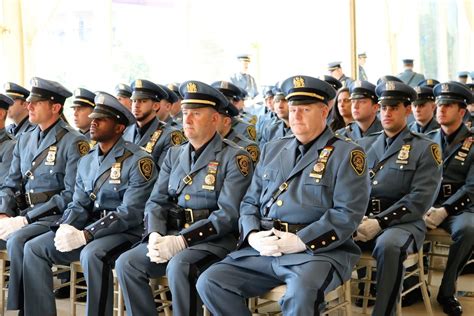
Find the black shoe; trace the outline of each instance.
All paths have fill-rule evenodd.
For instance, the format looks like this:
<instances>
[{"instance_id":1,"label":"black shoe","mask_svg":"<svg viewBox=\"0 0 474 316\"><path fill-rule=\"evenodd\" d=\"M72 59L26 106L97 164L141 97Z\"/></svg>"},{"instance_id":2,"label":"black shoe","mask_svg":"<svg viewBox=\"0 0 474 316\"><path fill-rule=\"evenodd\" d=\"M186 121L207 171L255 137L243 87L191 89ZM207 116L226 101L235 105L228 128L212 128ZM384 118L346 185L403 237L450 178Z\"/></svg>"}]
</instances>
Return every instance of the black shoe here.
<instances>
[{"instance_id":1,"label":"black shoe","mask_svg":"<svg viewBox=\"0 0 474 316\"><path fill-rule=\"evenodd\" d=\"M54 294L56 299L62 299L69 298L70 296L70 286L65 286L54 290Z\"/></svg>"},{"instance_id":2,"label":"black shoe","mask_svg":"<svg viewBox=\"0 0 474 316\"><path fill-rule=\"evenodd\" d=\"M355 301L355 305L359 307L363 307L363 299L361 298L357 298ZM375 300L368 300L367 307L370 307L374 305L375 304Z\"/></svg>"},{"instance_id":3,"label":"black shoe","mask_svg":"<svg viewBox=\"0 0 474 316\"><path fill-rule=\"evenodd\" d=\"M463 275L470 274L474 274L474 263L470 263L466 265L463 269L460 274ZM472 257L471 258L472 260Z\"/></svg>"},{"instance_id":4,"label":"black shoe","mask_svg":"<svg viewBox=\"0 0 474 316\"><path fill-rule=\"evenodd\" d=\"M448 297L442 297L438 296L437 299L438 303L443 307L443 312L451 316L458 316L462 314L462 309L461 305L458 300L454 296Z\"/></svg>"},{"instance_id":5,"label":"black shoe","mask_svg":"<svg viewBox=\"0 0 474 316\"><path fill-rule=\"evenodd\" d=\"M403 295L402 302L402 307L405 307L410 306L418 302L423 301L423 298L421 288L417 288L415 289L404 296ZM429 289L428 292L428 296L431 296L430 293Z\"/></svg>"}]
</instances>

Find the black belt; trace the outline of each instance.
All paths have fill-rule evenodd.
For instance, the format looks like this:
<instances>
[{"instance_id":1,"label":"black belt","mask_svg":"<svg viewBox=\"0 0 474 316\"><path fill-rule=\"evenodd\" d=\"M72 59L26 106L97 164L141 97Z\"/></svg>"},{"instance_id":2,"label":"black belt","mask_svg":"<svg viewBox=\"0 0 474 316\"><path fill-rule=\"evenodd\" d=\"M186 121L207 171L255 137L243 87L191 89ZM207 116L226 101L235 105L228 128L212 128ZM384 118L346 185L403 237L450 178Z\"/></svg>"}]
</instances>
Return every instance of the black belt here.
<instances>
[{"instance_id":1,"label":"black belt","mask_svg":"<svg viewBox=\"0 0 474 316\"><path fill-rule=\"evenodd\" d=\"M378 214L384 211L394 204L396 201L391 200L387 199L382 199L372 198L369 200L369 204L366 213L367 216L373 216Z\"/></svg>"},{"instance_id":2,"label":"black belt","mask_svg":"<svg viewBox=\"0 0 474 316\"><path fill-rule=\"evenodd\" d=\"M455 194L464 184L462 183L442 183L438 194L437 201L447 198Z\"/></svg>"},{"instance_id":3,"label":"black belt","mask_svg":"<svg viewBox=\"0 0 474 316\"><path fill-rule=\"evenodd\" d=\"M260 226L262 230L269 230L273 228L277 229L278 230L286 232L296 233L309 225L307 224L290 224L286 222L283 222L278 219L264 218L260 220Z\"/></svg>"},{"instance_id":4,"label":"black belt","mask_svg":"<svg viewBox=\"0 0 474 316\"><path fill-rule=\"evenodd\" d=\"M189 225L193 223L202 219L206 219L209 217L210 213L209 209L194 209L186 208L184 209L185 213L185 224Z\"/></svg>"},{"instance_id":5,"label":"black belt","mask_svg":"<svg viewBox=\"0 0 474 316\"><path fill-rule=\"evenodd\" d=\"M25 193L24 196L26 202L29 207L33 207L35 204L47 202L51 197L61 192L63 190L53 190L55 191L50 191L34 193Z\"/></svg>"}]
</instances>

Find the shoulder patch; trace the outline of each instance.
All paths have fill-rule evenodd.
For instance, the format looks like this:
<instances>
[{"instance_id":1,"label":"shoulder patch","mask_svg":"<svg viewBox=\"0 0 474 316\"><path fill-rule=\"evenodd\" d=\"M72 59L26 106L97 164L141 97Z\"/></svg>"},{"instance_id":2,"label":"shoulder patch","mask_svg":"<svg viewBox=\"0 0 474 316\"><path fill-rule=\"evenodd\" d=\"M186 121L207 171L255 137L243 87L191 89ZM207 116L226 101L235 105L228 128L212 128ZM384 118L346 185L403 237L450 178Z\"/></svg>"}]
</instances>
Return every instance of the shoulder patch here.
<instances>
[{"instance_id":1,"label":"shoulder patch","mask_svg":"<svg viewBox=\"0 0 474 316\"><path fill-rule=\"evenodd\" d=\"M246 130L248 134L249 135L251 140L256 141L257 138L256 129L253 125L251 125L247 127Z\"/></svg>"},{"instance_id":2,"label":"shoulder patch","mask_svg":"<svg viewBox=\"0 0 474 316\"><path fill-rule=\"evenodd\" d=\"M440 165L442 164L442 157L440 148L438 144L432 144L431 147L431 152L434 159L437 164Z\"/></svg>"},{"instance_id":3,"label":"shoulder patch","mask_svg":"<svg viewBox=\"0 0 474 316\"><path fill-rule=\"evenodd\" d=\"M256 115L251 115L249 121L247 121L251 124L255 126L257 122L257 120L258 120Z\"/></svg>"},{"instance_id":4,"label":"shoulder patch","mask_svg":"<svg viewBox=\"0 0 474 316\"><path fill-rule=\"evenodd\" d=\"M81 157L85 155L90 151L91 147L88 142L84 141L79 141L77 144L78 151Z\"/></svg>"},{"instance_id":5,"label":"shoulder patch","mask_svg":"<svg viewBox=\"0 0 474 316\"><path fill-rule=\"evenodd\" d=\"M352 150L350 154L350 163L356 174L360 176L364 173L365 169L365 153L360 150Z\"/></svg>"},{"instance_id":6,"label":"shoulder patch","mask_svg":"<svg viewBox=\"0 0 474 316\"><path fill-rule=\"evenodd\" d=\"M171 144L174 146L177 146L182 144L186 142L186 138L182 132L178 130L179 131L174 131L170 133L171 140Z\"/></svg>"},{"instance_id":7,"label":"shoulder patch","mask_svg":"<svg viewBox=\"0 0 474 316\"><path fill-rule=\"evenodd\" d=\"M248 156L246 155L237 155L236 158L236 163L239 170L241 174L245 177L247 177L249 173L250 169L249 170L251 162Z\"/></svg>"},{"instance_id":8,"label":"shoulder patch","mask_svg":"<svg viewBox=\"0 0 474 316\"><path fill-rule=\"evenodd\" d=\"M256 145L248 145L245 149L250 155L252 160L254 163L255 165L259 160L260 152L258 146Z\"/></svg>"},{"instance_id":9,"label":"shoulder patch","mask_svg":"<svg viewBox=\"0 0 474 316\"><path fill-rule=\"evenodd\" d=\"M139 171L146 181L148 181L151 179L153 172L154 167L154 163L150 158L146 157L147 158L142 158L138 161Z\"/></svg>"}]
</instances>

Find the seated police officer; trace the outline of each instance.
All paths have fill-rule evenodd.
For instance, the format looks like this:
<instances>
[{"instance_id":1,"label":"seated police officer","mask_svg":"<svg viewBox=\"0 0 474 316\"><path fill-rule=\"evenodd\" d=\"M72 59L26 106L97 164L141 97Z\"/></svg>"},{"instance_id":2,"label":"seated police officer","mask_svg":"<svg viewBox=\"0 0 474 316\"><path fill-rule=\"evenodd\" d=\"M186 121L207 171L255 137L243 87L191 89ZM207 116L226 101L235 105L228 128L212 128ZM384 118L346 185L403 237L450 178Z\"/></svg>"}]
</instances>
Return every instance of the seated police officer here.
<instances>
[{"instance_id":1,"label":"seated police officer","mask_svg":"<svg viewBox=\"0 0 474 316\"><path fill-rule=\"evenodd\" d=\"M131 98L132 94L132 89L129 85L121 83L116 85L115 90L115 96L120 103L124 106L130 111L132 110L132 102Z\"/></svg>"},{"instance_id":2,"label":"seated police officer","mask_svg":"<svg viewBox=\"0 0 474 316\"><path fill-rule=\"evenodd\" d=\"M377 114L379 107L374 85L367 81L355 81L351 84L350 89L351 111L354 122L349 123L346 127L335 132L354 141L357 141L366 136L379 131L383 129L379 119L377 118Z\"/></svg>"},{"instance_id":3,"label":"seated police officer","mask_svg":"<svg viewBox=\"0 0 474 316\"><path fill-rule=\"evenodd\" d=\"M284 95L282 91L277 91L274 97L274 110L276 114L276 119L270 124L267 127L263 132L262 136L259 143L261 147L268 142L275 140L288 135L292 135L292 131L289 124L289 109L288 102Z\"/></svg>"},{"instance_id":4,"label":"seated police officer","mask_svg":"<svg viewBox=\"0 0 474 316\"><path fill-rule=\"evenodd\" d=\"M260 151L257 143L246 138L242 135L237 133L232 127L232 118L238 115L238 111L236 107L228 101L226 107L219 108L219 116L217 126L217 132L224 138L234 142L236 144L246 150L250 155L254 165L258 162Z\"/></svg>"},{"instance_id":5,"label":"seated police officer","mask_svg":"<svg viewBox=\"0 0 474 316\"><path fill-rule=\"evenodd\" d=\"M190 140L188 144L170 149L162 165L158 180L146 205L145 212L145 232L143 242L136 247L122 255L117 261L116 270L120 284L123 290L127 311L133 315L155 315L156 311L153 296L149 286L149 279L167 275L173 301L173 313L177 315L196 315L203 311L195 290L195 281L200 273L213 263L221 259L235 248L239 204L251 180L253 169L249 154L234 144L222 138L216 131L219 109L226 106L228 101L219 91L201 82L188 80L179 87L182 96L183 120L185 135Z\"/></svg>"},{"instance_id":6,"label":"seated police officer","mask_svg":"<svg viewBox=\"0 0 474 316\"><path fill-rule=\"evenodd\" d=\"M426 134L440 127L439 125L434 117L435 109L436 108L435 99L433 93L433 89L427 86L418 86L414 88L417 94L417 98L412 103L412 112L414 117L414 121L409 124L409 129L412 131L424 134Z\"/></svg>"},{"instance_id":7,"label":"seated police officer","mask_svg":"<svg viewBox=\"0 0 474 316\"><path fill-rule=\"evenodd\" d=\"M166 124L171 126L175 126L175 127L178 125L173 119L171 115L171 109L173 105L174 104L179 101L179 99L175 92L167 87L167 86L159 84L156 84L160 87L165 91L167 96L166 97L161 99L160 102L160 106L158 111L157 112L157 117L160 121L165 123ZM180 127L177 127L179 130Z\"/></svg>"},{"instance_id":8,"label":"seated police officer","mask_svg":"<svg viewBox=\"0 0 474 316\"><path fill-rule=\"evenodd\" d=\"M28 103L26 100L31 92L20 85L10 82L4 84L5 94L14 100L14 104L9 108L8 113L8 118L14 122L6 127L7 132L15 137L15 138L20 135L24 132L29 131L34 129L35 125L30 122L28 118L28 111L27 107Z\"/></svg>"},{"instance_id":9,"label":"seated police officer","mask_svg":"<svg viewBox=\"0 0 474 316\"><path fill-rule=\"evenodd\" d=\"M7 116L8 111L10 106L14 105L14 100L6 95L0 94L0 186L2 185L5 178L8 174L12 160L13 156L13 150L16 143L12 135L8 134L5 128L5 123Z\"/></svg>"},{"instance_id":10,"label":"seated police officer","mask_svg":"<svg viewBox=\"0 0 474 316\"><path fill-rule=\"evenodd\" d=\"M167 85L168 89L169 89L174 92L174 93L177 97L176 101L172 103L170 110L170 114L172 119L179 129L182 129L182 121L183 117L181 109L181 102L182 98L180 94L179 93L179 83L171 83Z\"/></svg>"},{"instance_id":11,"label":"seated police officer","mask_svg":"<svg viewBox=\"0 0 474 316\"><path fill-rule=\"evenodd\" d=\"M212 266L200 276L197 286L202 299L213 315L251 315L243 299L260 295L279 285L286 284L286 293L280 301L281 308L284 315L318 315L320 304L325 300L323 295L351 277L352 268L359 258L360 252L351 237L363 215L363 210L368 203L369 180L366 170L365 155L360 147L335 136L325 123L329 110L327 104L337 93L327 82L307 76L297 76L286 79L281 86L290 104L290 124L294 134L269 143L263 149L261 160L258 164L251 184L241 204L239 224L240 229L239 250L231 253L222 261Z\"/></svg>"},{"instance_id":12,"label":"seated police officer","mask_svg":"<svg viewBox=\"0 0 474 316\"><path fill-rule=\"evenodd\" d=\"M256 141L257 137L256 131L255 124L251 124L246 120L244 120L242 116L240 111L244 108L242 104L240 109L239 104L243 99L241 94L243 93L240 88L229 82L225 81L217 81L211 84L211 86L219 91L226 96L230 103L232 103L237 110L239 114L232 117L232 127L237 133L242 135L252 141Z\"/></svg>"},{"instance_id":13,"label":"seated police officer","mask_svg":"<svg viewBox=\"0 0 474 316\"><path fill-rule=\"evenodd\" d=\"M70 106L73 110L73 118L75 127L86 137L89 142L90 140L90 125L92 120L89 116L92 112L95 105L94 102L95 94L92 92L84 88L79 88L74 91L74 95L73 104Z\"/></svg>"},{"instance_id":14,"label":"seated police officer","mask_svg":"<svg viewBox=\"0 0 474 316\"><path fill-rule=\"evenodd\" d=\"M161 165L169 148L173 146L182 144L186 140L179 130L162 122L157 118L156 114L160 107L160 100L168 97L166 92L161 87L150 81L146 80L136 79L132 84L133 93L131 97L133 101L131 110L136 120L136 124L129 125L124 134L124 139L143 147L153 158L158 167Z\"/></svg>"},{"instance_id":15,"label":"seated police officer","mask_svg":"<svg viewBox=\"0 0 474 316\"><path fill-rule=\"evenodd\" d=\"M263 109L258 117L258 120L256 124L256 132L258 136L257 141L260 141L261 136L263 131L266 127L266 126L272 122L276 115L274 112L274 106L275 86L266 86L263 90L264 104Z\"/></svg>"},{"instance_id":16,"label":"seated police officer","mask_svg":"<svg viewBox=\"0 0 474 316\"><path fill-rule=\"evenodd\" d=\"M10 270L8 304L7 309L12 310L22 309L22 272L24 245L28 240L49 230L49 224L57 220L72 198L75 183L77 163L78 159L89 151L89 146L84 137L60 119L65 100L73 94L59 83L35 77L31 80L32 90L28 98L29 121L37 126L32 131L23 133L16 145L13 152L13 157L9 173L0 189L2 194L0 208L0 239L5 240L11 264ZM4 241L1 246L5 247Z\"/></svg>"},{"instance_id":17,"label":"seated police officer","mask_svg":"<svg viewBox=\"0 0 474 316\"><path fill-rule=\"evenodd\" d=\"M474 102L471 92L463 87L453 83L443 83L435 86L434 93L436 97L437 113L437 119L442 128L427 134L441 146L443 158L443 178L438 196L434 204L425 215L425 222L429 229L433 229L439 226L448 231L451 235L453 242L449 249L448 259L439 290L437 300L443 307L443 311L450 315L462 315L462 308L455 296L456 292L456 280L471 254L474 246L474 161L473 131L468 129L462 122L466 109L466 104Z\"/></svg>"},{"instance_id":18,"label":"seated police officer","mask_svg":"<svg viewBox=\"0 0 474 316\"><path fill-rule=\"evenodd\" d=\"M80 259L88 288L86 315L113 315L113 284L112 269L114 261L120 253L128 249L140 239L142 231L143 209L146 201L150 194L157 176L156 167L150 155L134 144L123 140L122 135L126 126L134 122L132 114L111 95L99 92L95 99L96 106L91 116L91 138L98 143L86 156L79 161L75 191L72 202L68 206L63 216L52 226L52 230L27 242L25 246L24 282L25 286L24 309L26 315L56 315L56 309L54 296L52 290L52 264L67 264Z\"/></svg>"},{"instance_id":19,"label":"seated police officer","mask_svg":"<svg viewBox=\"0 0 474 316\"><path fill-rule=\"evenodd\" d=\"M415 252L422 246L426 229L422 217L431 205L441 180L441 153L438 145L419 134L410 132L407 126L407 117L410 112L410 104L416 97L416 92L404 83L389 81L377 86L376 91L381 108L380 112L383 131L359 141L367 149L367 160L372 185L368 210L358 228L355 238L361 248L370 250L377 261L376 287L377 293L373 315L394 315L399 296L404 272L403 261L409 253Z\"/></svg>"}]
</instances>

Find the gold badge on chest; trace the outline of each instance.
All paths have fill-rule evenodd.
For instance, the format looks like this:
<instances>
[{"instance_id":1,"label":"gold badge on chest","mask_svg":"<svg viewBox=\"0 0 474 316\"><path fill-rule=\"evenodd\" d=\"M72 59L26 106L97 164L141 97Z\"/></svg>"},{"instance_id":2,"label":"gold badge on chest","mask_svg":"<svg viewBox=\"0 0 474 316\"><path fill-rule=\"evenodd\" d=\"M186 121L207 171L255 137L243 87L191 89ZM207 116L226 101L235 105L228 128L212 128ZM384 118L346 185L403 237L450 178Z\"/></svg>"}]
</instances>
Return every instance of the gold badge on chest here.
<instances>
[{"instance_id":1,"label":"gold badge on chest","mask_svg":"<svg viewBox=\"0 0 474 316\"><path fill-rule=\"evenodd\" d=\"M411 145L407 144L406 144L404 145L403 145L399 152L396 162L396 163L401 164L408 164L409 154L410 156Z\"/></svg>"},{"instance_id":2,"label":"gold badge on chest","mask_svg":"<svg viewBox=\"0 0 474 316\"><path fill-rule=\"evenodd\" d=\"M145 151L149 153L150 154L152 153L155 146L162 133L162 129L157 129L152 135L145 148Z\"/></svg>"},{"instance_id":3,"label":"gold badge on chest","mask_svg":"<svg viewBox=\"0 0 474 316\"><path fill-rule=\"evenodd\" d=\"M211 161L208 165L207 175L206 175L204 179L204 183L201 188L211 191L215 190L215 186L217 173L219 162L217 161Z\"/></svg>"},{"instance_id":4,"label":"gold badge on chest","mask_svg":"<svg viewBox=\"0 0 474 316\"><path fill-rule=\"evenodd\" d=\"M335 147L331 146L326 146L321 152L319 155L318 159L313 167L313 169L310 173L309 176L316 179L315 180L316 182L320 182L320 180L323 176L324 172L325 171L327 162Z\"/></svg>"},{"instance_id":5,"label":"gold badge on chest","mask_svg":"<svg viewBox=\"0 0 474 316\"><path fill-rule=\"evenodd\" d=\"M121 164L119 163L114 163L111 168L109 184L120 184L121 170Z\"/></svg>"},{"instance_id":6,"label":"gold badge on chest","mask_svg":"<svg viewBox=\"0 0 474 316\"><path fill-rule=\"evenodd\" d=\"M55 165L56 155L57 151L57 147L55 146L50 146L49 149L45 162L45 165L51 166Z\"/></svg>"}]
</instances>

